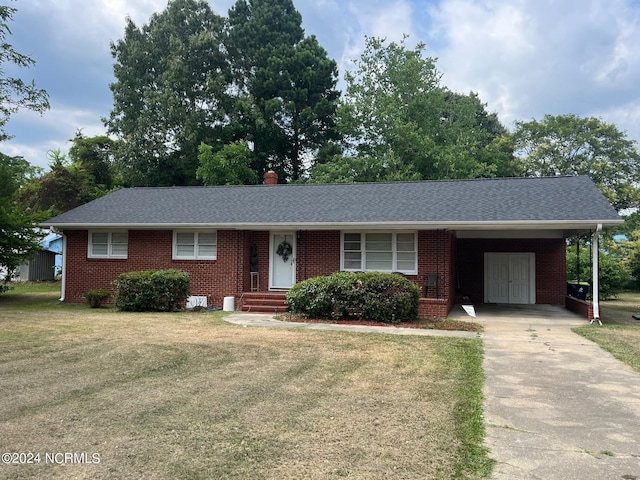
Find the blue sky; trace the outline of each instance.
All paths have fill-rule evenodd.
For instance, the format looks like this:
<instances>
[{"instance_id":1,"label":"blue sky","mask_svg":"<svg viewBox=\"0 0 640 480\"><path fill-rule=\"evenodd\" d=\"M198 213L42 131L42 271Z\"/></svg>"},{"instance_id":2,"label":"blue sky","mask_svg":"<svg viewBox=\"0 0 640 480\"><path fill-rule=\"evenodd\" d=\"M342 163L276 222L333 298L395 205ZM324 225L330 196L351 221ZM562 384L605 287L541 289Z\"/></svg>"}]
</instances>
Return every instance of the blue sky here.
<instances>
[{"instance_id":1,"label":"blue sky","mask_svg":"<svg viewBox=\"0 0 640 480\"><path fill-rule=\"evenodd\" d=\"M511 129L515 120L541 119L544 114L574 114L600 117L627 132L628 137L640 142L640 0L350 0L293 0L302 15L306 33L316 35L320 43L339 64L341 75L362 52L365 35L383 37L396 42L408 33L410 46L420 41L427 45L426 54L435 58L445 86L462 93L477 92L490 111L495 111L504 125ZM37 62L34 67L16 71L5 66L5 75L19 76L26 81L35 80L38 87L48 90L52 108L42 116L27 112L15 114L6 127L15 138L0 145L0 151L9 155L21 155L34 165L45 167L48 163L47 152L56 149L66 152L77 129L90 136L106 133L100 118L108 116L113 103L108 85L113 79L109 43L122 38L127 15L139 25L147 23L152 13L164 10L168 0L16 0L8 3L18 9L10 26L9 42L20 52L29 55ZM213 11L225 16L233 0L210 0Z\"/></svg>"}]
</instances>

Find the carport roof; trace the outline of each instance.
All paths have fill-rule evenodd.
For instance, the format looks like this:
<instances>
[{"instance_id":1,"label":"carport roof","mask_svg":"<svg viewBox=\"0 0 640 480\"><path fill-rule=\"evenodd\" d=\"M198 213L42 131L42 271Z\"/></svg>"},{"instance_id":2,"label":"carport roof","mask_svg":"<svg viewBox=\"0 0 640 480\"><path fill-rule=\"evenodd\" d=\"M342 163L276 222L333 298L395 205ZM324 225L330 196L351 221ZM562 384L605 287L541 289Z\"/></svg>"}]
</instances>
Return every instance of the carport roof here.
<instances>
[{"instance_id":1,"label":"carport roof","mask_svg":"<svg viewBox=\"0 0 640 480\"><path fill-rule=\"evenodd\" d=\"M513 178L385 183L306 184L200 187L171 187L165 188L143 187L122 189L48 220L43 226L65 229L104 228L211 228L256 229L290 228L294 229L359 228L375 228L526 229L534 228L567 230L591 228L598 224L610 226L622 223L621 219L590 178L583 176L559 176L555 177Z\"/></svg>"}]
</instances>

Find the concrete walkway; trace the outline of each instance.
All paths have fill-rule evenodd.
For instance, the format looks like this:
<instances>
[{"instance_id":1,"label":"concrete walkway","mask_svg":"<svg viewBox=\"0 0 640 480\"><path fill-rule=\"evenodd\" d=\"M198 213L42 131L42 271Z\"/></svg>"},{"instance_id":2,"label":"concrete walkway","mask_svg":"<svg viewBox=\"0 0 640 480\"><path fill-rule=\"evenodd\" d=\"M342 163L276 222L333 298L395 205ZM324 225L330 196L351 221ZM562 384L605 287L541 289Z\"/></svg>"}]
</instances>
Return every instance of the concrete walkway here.
<instances>
[{"instance_id":1,"label":"concrete walkway","mask_svg":"<svg viewBox=\"0 0 640 480\"><path fill-rule=\"evenodd\" d=\"M314 323L290 322L275 320L271 314L244 313L235 312L223 318L227 322L245 326L257 326L279 328L317 330L324 330L347 331L363 333L378 333L402 335L441 336L468 338L476 338L481 335L475 332L453 331L409 328L405 328L393 326L373 326L351 325L328 323Z\"/></svg>"},{"instance_id":2,"label":"concrete walkway","mask_svg":"<svg viewBox=\"0 0 640 480\"><path fill-rule=\"evenodd\" d=\"M498 461L493 479L640 479L640 374L620 362L591 342L571 332L571 328L589 323L560 307L542 306L522 308L480 306L478 310L478 321L485 326L484 338L485 352L485 418L490 456Z\"/></svg>"}]
</instances>

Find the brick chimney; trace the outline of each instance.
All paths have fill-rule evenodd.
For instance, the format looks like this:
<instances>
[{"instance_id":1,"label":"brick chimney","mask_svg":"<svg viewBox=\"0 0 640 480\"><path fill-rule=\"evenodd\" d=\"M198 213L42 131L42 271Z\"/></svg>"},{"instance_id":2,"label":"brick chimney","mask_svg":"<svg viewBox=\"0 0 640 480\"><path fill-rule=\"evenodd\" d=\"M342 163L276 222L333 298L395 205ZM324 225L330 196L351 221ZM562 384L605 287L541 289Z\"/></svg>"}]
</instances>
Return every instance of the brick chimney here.
<instances>
[{"instance_id":1,"label":"brick chimney","mask_svg":"<svg viewBox=\"0 0 640 480\"><path fill-rule=\"evenodd\" d=\"M277 185L278 183L278 177L277 173L272 170L268 170L264 175L264 185Z\"/></svg>"}]
</instances>

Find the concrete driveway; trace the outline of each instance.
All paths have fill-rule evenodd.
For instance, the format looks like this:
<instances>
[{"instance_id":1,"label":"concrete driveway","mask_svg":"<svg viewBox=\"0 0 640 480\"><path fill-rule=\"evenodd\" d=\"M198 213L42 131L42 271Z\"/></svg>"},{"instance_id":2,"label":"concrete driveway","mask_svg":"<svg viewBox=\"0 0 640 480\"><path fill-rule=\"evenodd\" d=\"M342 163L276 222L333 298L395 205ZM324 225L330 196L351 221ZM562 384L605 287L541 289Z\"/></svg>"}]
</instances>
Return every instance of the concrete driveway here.
<instances>
[{"instance_id":1,"label":"concrete driveway","mask_svg":"<svg viewBox=\"0 0 640 480\"><path fill-rule=\"evenodd\" d=\"M487 443L491 457L498 461L493 479L640 479L640 375L589 341L571 332L571 328L589 323L561 307L545 306L481 306L477 308L478 321L485 326L484 340L485 346L484 368L486 373L485 396L485 420L487 427ZM465 317L461 309L457 315Z\"/></svg>"}]
</instances>

